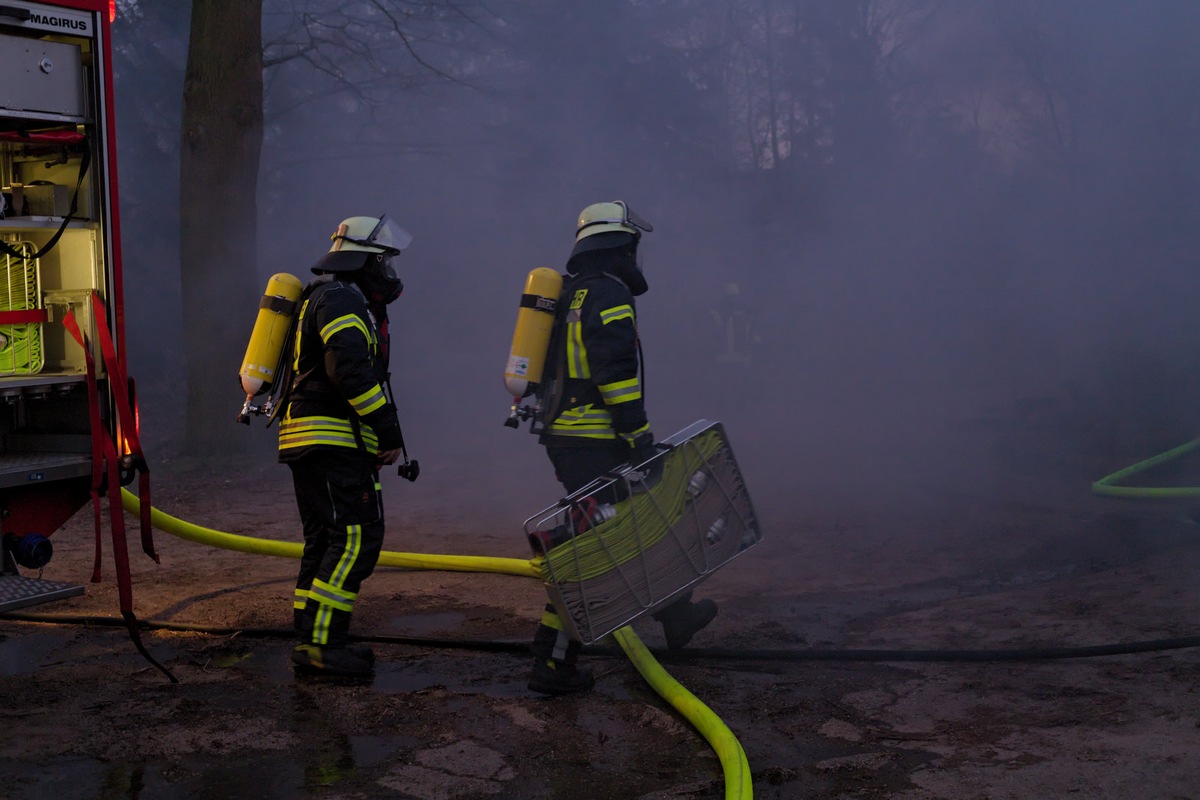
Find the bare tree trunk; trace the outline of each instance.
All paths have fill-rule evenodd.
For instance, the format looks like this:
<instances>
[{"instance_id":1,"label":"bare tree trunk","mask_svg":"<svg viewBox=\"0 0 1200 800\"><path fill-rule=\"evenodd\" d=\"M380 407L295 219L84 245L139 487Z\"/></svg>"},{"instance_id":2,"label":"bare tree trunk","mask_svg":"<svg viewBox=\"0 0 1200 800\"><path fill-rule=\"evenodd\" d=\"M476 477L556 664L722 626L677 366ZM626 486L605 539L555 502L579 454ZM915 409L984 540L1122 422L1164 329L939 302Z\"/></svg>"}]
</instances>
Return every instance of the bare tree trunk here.
<instances>
[{"instance_id":1,"label":"bare tree trunk","mask_svg":"<svg viewBox=\"0 0 1200 800\"><path fill-rule=\"evenodd\" d=\"M181 186L181 279L187 386L185 449L192 455L211 455L246 448L246 437L234 420L240 399L236 376L254 317L258 278L256 274L257 188L263 124L262 0L193 0L183 111L180 172Z\"/></svg>"}]
</instances>

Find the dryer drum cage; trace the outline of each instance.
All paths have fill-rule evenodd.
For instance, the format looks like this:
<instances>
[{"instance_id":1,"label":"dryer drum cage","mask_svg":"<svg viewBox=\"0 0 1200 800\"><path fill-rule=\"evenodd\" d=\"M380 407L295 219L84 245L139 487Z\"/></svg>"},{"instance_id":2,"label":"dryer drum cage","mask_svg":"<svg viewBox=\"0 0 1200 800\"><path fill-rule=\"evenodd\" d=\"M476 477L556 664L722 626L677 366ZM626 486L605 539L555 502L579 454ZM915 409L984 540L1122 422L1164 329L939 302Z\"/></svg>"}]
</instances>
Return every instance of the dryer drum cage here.
<instances>
[{"instance_id":1,"label":"dryer drum cage","mask_svg":"<svg viewBox=\"0 0 1200 800\"><path fill-rule=\"evenodd\" d=\"M21 311L39 308L40 288L39 262L33 256L37 249L30 241L11 242L9 246L23 257L17 257L7 253L0 254L0 311ZM44 365L41 324L36 322L0 324L0 376L32 374L40 372Z\"/></svg>"},{"instance_id":2,"label":"dryer drum cage","mask_svg":"<svg viewBox=\"0 0 1200 800\"><path fill-rule=\"evenodd\" d=\"M644 615L664 608L717 569L763 539L751 498L721 423L701 420L661 442L670 447L636 468L621 467L526 520L525 531L531 542L553 543L543 556L542 573L550 598L571 637L589 645ZM616 502L597 504L597 500L617 498Z\"/></svg>"}]
</instances>

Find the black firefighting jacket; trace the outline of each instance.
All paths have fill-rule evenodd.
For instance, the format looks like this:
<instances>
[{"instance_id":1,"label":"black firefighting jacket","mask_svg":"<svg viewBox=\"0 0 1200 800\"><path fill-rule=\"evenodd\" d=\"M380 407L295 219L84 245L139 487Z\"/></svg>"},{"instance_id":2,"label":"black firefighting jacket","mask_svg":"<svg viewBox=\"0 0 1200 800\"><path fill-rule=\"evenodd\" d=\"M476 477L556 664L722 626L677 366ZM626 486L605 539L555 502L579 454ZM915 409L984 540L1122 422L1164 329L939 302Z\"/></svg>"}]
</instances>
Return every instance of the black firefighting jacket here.
<instances>
[{"instance_id":1,"label":"black firefighting jacket","mask_svg":"<svg viewBox=\"0 0 1200 800\"><path fill-rule=\"evenodd\" d=\"M631 445L637 436L650 432L639 377L639 358L634 297L624 283L605 273L591 272L567 278L559 301L557 329L547 369L547 382L558 384L556 402L544 431L543 442L551 444L587 444L619 438Z\"/></svg>"},{"instance_id":2,"label":"black firefighting jacket","mask_svg":"<svg viewBox=\"0 0 1200 800\"><path fill-rule=\"evenodd\" d=\"M279 461L291 461L316 448L357 448L371 455L401 447L402 441L396 408L386 389L388 379L386 343L381 343L379 329L362 292L355 284L325 274L314 281L300 309L292 351L293 383L279 427Z\"/></svg>"}]
</instances>

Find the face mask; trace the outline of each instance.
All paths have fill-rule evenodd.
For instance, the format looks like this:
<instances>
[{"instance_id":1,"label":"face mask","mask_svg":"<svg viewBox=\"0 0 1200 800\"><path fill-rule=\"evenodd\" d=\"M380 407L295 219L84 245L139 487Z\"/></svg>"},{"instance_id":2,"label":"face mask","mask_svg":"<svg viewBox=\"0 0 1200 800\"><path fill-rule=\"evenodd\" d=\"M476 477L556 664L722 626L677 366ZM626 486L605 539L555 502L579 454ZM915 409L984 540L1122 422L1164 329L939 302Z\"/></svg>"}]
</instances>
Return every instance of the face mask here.
<instances>
[{"instance_id":1,"label":"face mask","mask_svg":"<svg viewBox=\"0 0 1200 800\"><path fill-rule=\"evenodd\" d=\"M401 294L403 290L403 285L391 265L391 259L378 257L364 269L360 284L363 291L370 301L386 305L396 300Z\"/></svg>"},{"instance_id":2,"label":"face mask","mask_svg":"<svg viewBox=\"0 0 1200 800\"><path fill-rule=\"evenodd\" d=\"M648 285L642 269L640 250L635 240L633 248L622 254L618 275L627 286L635 297L644 294L648 289Z\"/></svg>"}]
</instances>

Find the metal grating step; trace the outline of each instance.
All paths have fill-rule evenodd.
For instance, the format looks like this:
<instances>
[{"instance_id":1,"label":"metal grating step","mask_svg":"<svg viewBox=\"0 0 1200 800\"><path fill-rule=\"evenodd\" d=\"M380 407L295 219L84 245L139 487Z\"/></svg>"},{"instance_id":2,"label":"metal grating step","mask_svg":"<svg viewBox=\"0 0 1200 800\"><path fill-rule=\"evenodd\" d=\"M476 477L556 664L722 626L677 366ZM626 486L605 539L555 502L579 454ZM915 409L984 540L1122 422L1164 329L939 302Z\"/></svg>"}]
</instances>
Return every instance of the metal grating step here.
<instances>
[{"instance_id":1,"label":"metal grating step","mask_svg":"<svg viewBox=\"0 0 1200 800\"><path fill-rule=\"evenodd\" d=\"M0 612L10 611L29 606L84 594L84 587L72 584L11 575L0 575Z\"/></svg>"}]
</instances>

